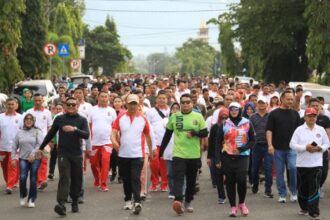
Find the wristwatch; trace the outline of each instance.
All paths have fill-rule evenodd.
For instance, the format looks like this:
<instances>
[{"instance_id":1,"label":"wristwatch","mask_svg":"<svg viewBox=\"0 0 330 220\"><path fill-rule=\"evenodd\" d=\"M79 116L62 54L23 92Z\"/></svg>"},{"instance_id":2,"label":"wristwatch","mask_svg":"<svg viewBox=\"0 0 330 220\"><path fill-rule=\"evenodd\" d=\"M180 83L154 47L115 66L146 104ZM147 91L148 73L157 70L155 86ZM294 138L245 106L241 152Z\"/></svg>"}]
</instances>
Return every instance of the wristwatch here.
<instances>
[{"instance_id":1,"label":"wristwatch","mask_svg":"<svg viewBox=\"0 0 330 220\"><path fill-rule=\"evenodd\" d=\"M74 131L75 131L79 128L76 127L74 127Z\"/></svg>"}]
</instances>

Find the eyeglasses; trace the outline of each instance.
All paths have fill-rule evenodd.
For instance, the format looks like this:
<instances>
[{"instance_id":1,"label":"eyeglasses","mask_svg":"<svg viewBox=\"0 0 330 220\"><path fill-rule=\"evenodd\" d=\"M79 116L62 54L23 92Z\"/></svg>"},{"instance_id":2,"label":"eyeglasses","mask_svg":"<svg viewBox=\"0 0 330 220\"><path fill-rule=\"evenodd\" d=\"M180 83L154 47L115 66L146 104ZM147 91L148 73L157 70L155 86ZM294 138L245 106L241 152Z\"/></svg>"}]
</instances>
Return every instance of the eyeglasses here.
<instances>
[{"instance_id":1,"label":"eyeglasses","mask_svg":"<svg viewBox=\"0 0 330 220\"><path fill-rule=\"evenodd\" d=\"M66 106L69 107L74 107L78 104L74 103L66 103Z\"/></svg>"},{"instance_id":2,"label":"eyeglasses","mask_svg":"<svg viewBox=\"0 0 330 220\"><path fill-rule=\"evenodd\" d=\"M307 115L308 118L316 118L318 116L316 115Z\"/></svg>"},{"instance_id":3,"label":"eyeglasses","mask_svg":"<svg viewBox=\"0 0 330 220\"><path fill-rule=\"evenodd\" d=\"M240 110L237 108L232 108L230 109L229 110L229 111L234 112L238 112Z\"/></svg>"},{"instance_id":4,"label":"eyeglasses","mask_svg":"<svg viewBox=\"0 0 330 220\"><path fill-rule=\"evenodd\" d=\"M182 101L181 104L190 104L192 102L190 101Z\"/></svg>"}]
</instances>

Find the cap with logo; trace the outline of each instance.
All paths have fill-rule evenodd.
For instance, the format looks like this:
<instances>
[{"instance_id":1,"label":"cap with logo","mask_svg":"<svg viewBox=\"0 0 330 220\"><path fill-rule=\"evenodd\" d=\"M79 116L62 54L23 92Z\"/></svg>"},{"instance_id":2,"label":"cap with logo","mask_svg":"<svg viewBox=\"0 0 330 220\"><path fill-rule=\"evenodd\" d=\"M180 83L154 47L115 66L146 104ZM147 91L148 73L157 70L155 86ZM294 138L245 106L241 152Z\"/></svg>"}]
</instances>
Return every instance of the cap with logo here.
<instances>
[{"instance_id":1,"label":"cap with logo","mask_svg":"<svg viewBox=\"0 0 330 220\"><path fill-rule=\"evenodd\" d=\"M317 112L315 108L307 108L305 111L305 116L313 115L317 115Z\"/></svg>"},{"instance_id":2,"label":"cap with logo","mask_svg":"<svg viewBox=\"0 0 330 220\"><path fill-rule=\"evenodd\" d=\"M257 100L257 102L259 102L268 103L268 102L267 98L263 96L259 96Z\"/></svg>"}]
</instances>

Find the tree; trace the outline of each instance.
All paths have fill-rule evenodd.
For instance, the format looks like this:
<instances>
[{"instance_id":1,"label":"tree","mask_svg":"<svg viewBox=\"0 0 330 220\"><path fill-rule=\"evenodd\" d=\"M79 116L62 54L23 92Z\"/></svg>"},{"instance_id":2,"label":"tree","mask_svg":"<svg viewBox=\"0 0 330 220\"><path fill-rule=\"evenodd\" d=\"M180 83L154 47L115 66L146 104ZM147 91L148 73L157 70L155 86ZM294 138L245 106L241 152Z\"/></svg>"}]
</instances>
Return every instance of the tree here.
<instances>
[{"instance_id":1,"label":"tree","mask_svg":"<svg viewBox=\"0 0 330 220\"><path fill-rule=\"evenodd\" d=\"M307 0L308 5L305 11L305 17L308 23L308 29L309 31L307 41L307 55L309 59L310 66L314 69L316 69L319 76L324 73L326 73L323 80L325 84L330 84L330 12L330 1L317 1Z\"/></svg>"},{"instance_id":2,"label":"tree","mask_svg":"<svg viewBox=\"0 0 330 220\"><path fill-rule=\"evenodd\" d=\"M214 59L216 55L216 50L208 44L198 39L196 40L190 39L179 48L177 48L175 56L180 62L181 64L180 72L195 75L207 75L212 73L213 69Z\"/></svg>"},{"instance_id":3,"label":"tree","mask_svg":"<svg viewBox=\"0 0 330 220\"><path fill-rule=\"evenodd\" d=\"M111 75L122 68L124 63L128 62L132 56L130 51L120 44L119 37L114 20L108 16L105 23L105 26L98 26L94 29L90 31L86 28L84 35L86 39L86 57L83 61L83 68L85 71L92 68L95 73L101 66L105 75Z\"/></svg>"},{"instance_id":4,"label":"tree","mask_svg":"<svg viewBox=\"0 0 330 220\"><path fill-rule=\"evenodd\" d=\"M281 80L292 81L305 81L308 77L308 60L306 54L306 42L308 31L306 21L303 16L305 8L304 0L289 1L285 0L270 0L266 1L250 0L245 0L232 9L233 14L237 27L236 31L237 37L242 47L242 53L249 72L254 76L260 75L267 81L273 81L277 82Z\"/></svg>"},{"instance_id":5,"label":"tree","mask_svg":"<svg viewBox=\"0 0 330 220\"><path fill-rule=\"evenodd\" d=\"M20 15L25 12L25 1L21 0L14 0L8 1L4 0L0 0L0 11L1 9L0 18L0 47L3 51L0 51L0 90L8 92L10 91L15 83L23 78L24 76L18 61L17 56L16 50L21 44L21 24Z\"/></svg>"},{"instance_id":6,"label":"tree","mask_svg":"<svg viewBox=\"0 0 330 220\"><path fill-rule=\"evenodd\" d=\"M32 77L36 75L45 73L47 70L47 61L45 56L43 52L43 47L46 41L47 32L46 19L43 14L44 6L44 0L30 0L26 2L26 13L21 15L22 27L22 34L21 39L22 43L22 47L18 48L17 52L19 61L22 69L26 76Z\"/></svg>"},{"instance_id":7,"label":"tree","mask_svg":"<svg viewBox=\"0 0 330 220\"><path fill-rule=\"evenodd\" d=\"M171 56L165 53L152 53L154 54L150 54L147 58L148 68L148 72L151 73L159 74L170 73L178 72L179 70L179 63L177 59L173 56Z\"/></svg>"},{"instance_id":8,"label":"tree","mask_svg":"<svg viewBox=\"0 0 330 220\"><path fill-rule=\"evenodd\" d=\"M239 60L238 55L235 51L234 43L233 42L235 38L235 34L233 28L233 26L230 14L226 13L225 13L221 15L217 19L213 18L207 22L210 23L215 24L219 26L219 34L218 41L220 44L221 49L220 56L221 72L233 76L241 72L242 68L240 63Z\"/></svg>"}]
</instances>

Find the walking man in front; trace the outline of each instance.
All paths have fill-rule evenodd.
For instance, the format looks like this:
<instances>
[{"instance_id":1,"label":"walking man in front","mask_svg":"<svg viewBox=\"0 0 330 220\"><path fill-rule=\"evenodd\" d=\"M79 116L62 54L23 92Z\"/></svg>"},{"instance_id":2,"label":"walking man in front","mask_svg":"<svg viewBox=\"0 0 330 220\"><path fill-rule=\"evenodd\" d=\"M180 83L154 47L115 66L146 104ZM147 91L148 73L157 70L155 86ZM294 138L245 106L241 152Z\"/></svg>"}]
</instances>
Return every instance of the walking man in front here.
<instances>
[{"instance_id":1,"label":"walking man in front","mask_svg":"<svg viewBox=\"0 0 330 220\"><path fill-rule=\"evenodd\" d=\"M111 139L114 149L119 150L118 154L119 158L119 171L121 178L122 176L125 198L124 197L125 203L124 209L129 210L133 209L133 214L139 214L142 209L140 193L141 193L141 184L140 177L144 162L145 143L147 143L149 150L149 157L152 158L152 143L150 133L150 127L149 123L139 110L139 97L134 94L129 94L126 100L127 106L127 112L117 117L113 125L112 130ZM134 205L132 203L132 195L133 193Z\"/></svg>"},{"instance_id":2,"label":"walking man in front","mask_svg":"<svg viewBox=\"0 0 330 220\"><path fill-rule=\"evenodd\" d=\"M38 155L40 155L45 147L58 132L58 160L59 180L57 194L57 200L58 204L54 207L55 212L62 216L66 215L66 209L64 204L67 200L69 193L72 200L72 213L79 212L78 203L78 198L80 193L82 182L83 169L82 162L83 164L82 139L87 139L89 136L89 130L87 120L86 118L78 114L79 105L77 100L71 97L66 100L65 109L65 113L56 117L50 130L44 139L39 149ZM91 151L88 151L88 156L91 156Z\"/></svg>"},{"instance_id":3,"label":"walking man in front","mask_svg":"<svg viewBox=\"0 0 330 220\"><path fill-rule=\"evenodd\" d=\"M162 143L161 142L160 156L161 158L169 142L173 132L174 134L173 161L174 191L175 199L173 203L173 209L178 215L183 214L184 211L192 213L193 209L191 202L194 197L197 172L200 165L201 148L200 143L202 138L207 137L207 129L205 121L202 115L193 111L193 106L192 99L190 94L183 94L180 99L181 107L181 111L174 114L170 117ZM186 178L186 186L185 197L182 191L184 183L184 178ZM185 199L184 205L182 205L183 199L184 197Z\"/></svg>"},{"instance_id":4,"label":"walking man in front","mask_svg":"<svg viewBox=\"0 0 330 220\"><path fill-rule=\"evenodd\" d=\"M329 147L329 139L324 128L316 124L316 121L318 113L316 109L312 108L307 108L304 115L305 123L297 128L294 133L290 143L290 147L297 152L297 159L296 163L298 176L297 180L298 184L298 201L301 209L299 214L305 215L309 214L312 220L319 220L320 218L319 202L320 194L319 190L322 173L323 154Z\"/></svg>"}]
</instances>

